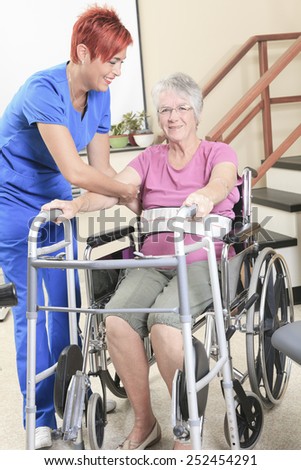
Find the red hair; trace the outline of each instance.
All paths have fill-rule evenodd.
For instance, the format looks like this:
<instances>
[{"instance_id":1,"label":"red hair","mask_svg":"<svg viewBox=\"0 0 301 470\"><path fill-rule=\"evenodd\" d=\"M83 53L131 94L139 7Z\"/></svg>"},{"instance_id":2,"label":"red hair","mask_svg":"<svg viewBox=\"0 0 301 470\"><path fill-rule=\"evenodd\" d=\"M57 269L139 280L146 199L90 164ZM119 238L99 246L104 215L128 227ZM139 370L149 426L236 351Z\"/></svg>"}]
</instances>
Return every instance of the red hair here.
<instances>
[{"instance_id":1,"label":"red hair","mask_svg":"<svg viewBox=\"0 0 301 470\"><path fill-rule=\"evenodd\" d=\"M89 50L91 61L96 58L101 57L102 62L106 62L113 58L116 54L133 43L133 40L130 33L121 22L117 14L113 8L92 6L80 16L74 25L71 40L71 50L70 55L71 59L74 63L78 63L77 48L78 44L85 44Z\"/></svg>"}]
</instances>

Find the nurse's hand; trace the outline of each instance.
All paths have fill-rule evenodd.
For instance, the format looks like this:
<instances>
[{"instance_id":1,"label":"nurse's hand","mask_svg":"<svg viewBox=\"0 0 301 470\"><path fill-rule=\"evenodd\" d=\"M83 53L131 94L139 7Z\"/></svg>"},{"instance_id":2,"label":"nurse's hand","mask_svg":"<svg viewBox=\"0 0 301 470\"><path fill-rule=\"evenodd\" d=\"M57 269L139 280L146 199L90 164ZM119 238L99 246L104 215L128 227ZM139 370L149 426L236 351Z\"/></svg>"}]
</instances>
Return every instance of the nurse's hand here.
<instances>
[{"instance_id":1,"label":"nurse's hand","mask_svg":"<svg viewBox=\"0 0 301 470\"><path fill-rule=\"evenodd\" d=\"M137 199L140 192L139 187L136 186L132 184L125 184L124 187L125 187L125 191L123 191L120 195L120 199L119 197L120 203L125 205L131 202L132 202L136 199Z\"/></svg>"},{"instance_id":2,"label":"nurse's hand","mask_svg":"<svg viewBox=\"0 0 301 470\"><path fill-rule=\"evenodd\" d=\"M41 209L44 210L58 209L62 210L63 214L57 218L55 222L59 224L60 222L61 224L60 218L65 219L71 219L75 216L79 209L78 208L75 200L70 201L66 200L62 200L56 199L44 205L43 205Z\"/></svg>"}]
</instances>

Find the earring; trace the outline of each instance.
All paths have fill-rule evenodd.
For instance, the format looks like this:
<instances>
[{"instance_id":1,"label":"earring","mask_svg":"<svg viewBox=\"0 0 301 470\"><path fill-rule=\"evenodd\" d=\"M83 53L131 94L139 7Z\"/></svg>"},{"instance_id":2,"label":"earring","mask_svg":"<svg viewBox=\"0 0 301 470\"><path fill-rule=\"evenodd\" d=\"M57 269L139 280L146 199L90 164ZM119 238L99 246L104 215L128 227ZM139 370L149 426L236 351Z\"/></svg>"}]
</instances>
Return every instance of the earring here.
<instances>
[{"instance_id":1,"label":"earring","mask_svg":"<svg viewBox=\"0 0 301 470\"><path fill-rule=\"evenodd\" d=\"M81 64L84 65L85 61L86 60L82 60Z\"/></svg>"}]
</instances>

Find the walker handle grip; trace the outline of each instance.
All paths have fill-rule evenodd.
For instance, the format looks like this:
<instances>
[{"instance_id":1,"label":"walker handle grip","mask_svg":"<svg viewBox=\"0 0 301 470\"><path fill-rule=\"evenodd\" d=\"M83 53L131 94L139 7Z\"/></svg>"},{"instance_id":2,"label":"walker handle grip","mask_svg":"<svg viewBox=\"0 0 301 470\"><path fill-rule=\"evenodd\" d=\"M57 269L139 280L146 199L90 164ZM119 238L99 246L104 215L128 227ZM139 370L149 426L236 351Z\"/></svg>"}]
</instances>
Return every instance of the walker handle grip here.
<instances>
[{"instance_id":1,"label":"walker handle grip","mask_svg":"<svg viewBox=\"0 0 301 470\"><path fill-rule=\"evenodd\" d=\"M185 219L187 218L191 218L195 217L198 208L197 204L194 204L190 206L182 206L179 210L177 216L177 217L181 217Z\"/></svg>"},{"instance_id":2,"label":"walker handle grip","mask_svg":"<svg viewBox=\"0 0 301 470\"><path fill-rule=\"evenodd\" d=\"M54 222L57 218L63 214L63 211L60 209L50 209L49 214L49 220L52 222Z\"/></svg>"},{"instance_id":3,"label":"walker handle grip","mask_svg":"<svg viewBox=\"0 0 301 470\"><path fill-rule=\"evenodd\" d=\"M63 214L63 211L60 209L52 209L48 210L42 210L38 215L38 219L39 219L41 223L51 222L55 222L57 218Z\"/></svg>"}]
</instances>

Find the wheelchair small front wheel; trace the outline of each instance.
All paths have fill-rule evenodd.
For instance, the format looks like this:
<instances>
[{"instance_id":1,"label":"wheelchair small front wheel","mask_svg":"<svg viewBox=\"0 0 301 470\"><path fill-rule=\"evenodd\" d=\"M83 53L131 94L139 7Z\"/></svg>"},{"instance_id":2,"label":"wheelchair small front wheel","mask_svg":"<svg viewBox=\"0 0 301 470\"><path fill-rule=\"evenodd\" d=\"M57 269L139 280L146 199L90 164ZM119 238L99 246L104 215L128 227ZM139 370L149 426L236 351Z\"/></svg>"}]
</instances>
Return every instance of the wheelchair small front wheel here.
<instances>
[{"instance_id":1,"label":"wheelchair small front wheel","mask_svg":"<svg viewBox=\"0 0 301 470\"><path fill-rule=\"evenodd\" d=\"M102 448L104 438L105 416L103 404L101 397L98 393L93 393L89 398L88 402L87 423L87 430L88 438L91 450L98 450Z\"/></svg>"},{"instance_id":2,"label":"wheelchair small front wheel","mask_svg":"<svg viewBox=\"0 0 301 470\"><path fill-rule=\"evenodd\" d=\"M250 407L252 418L250 423L248 420L245 411L237 396L235 398L235 406L240 446L241 449L253 449L260 437L263 425L263 408L261 402L256 394L252 392L246 392L246 399ZM228 420L227 413L224 420L224 432L226 440L229 446L231 446L231 442L229 433Z\"/></svg>"}]
</instances>

